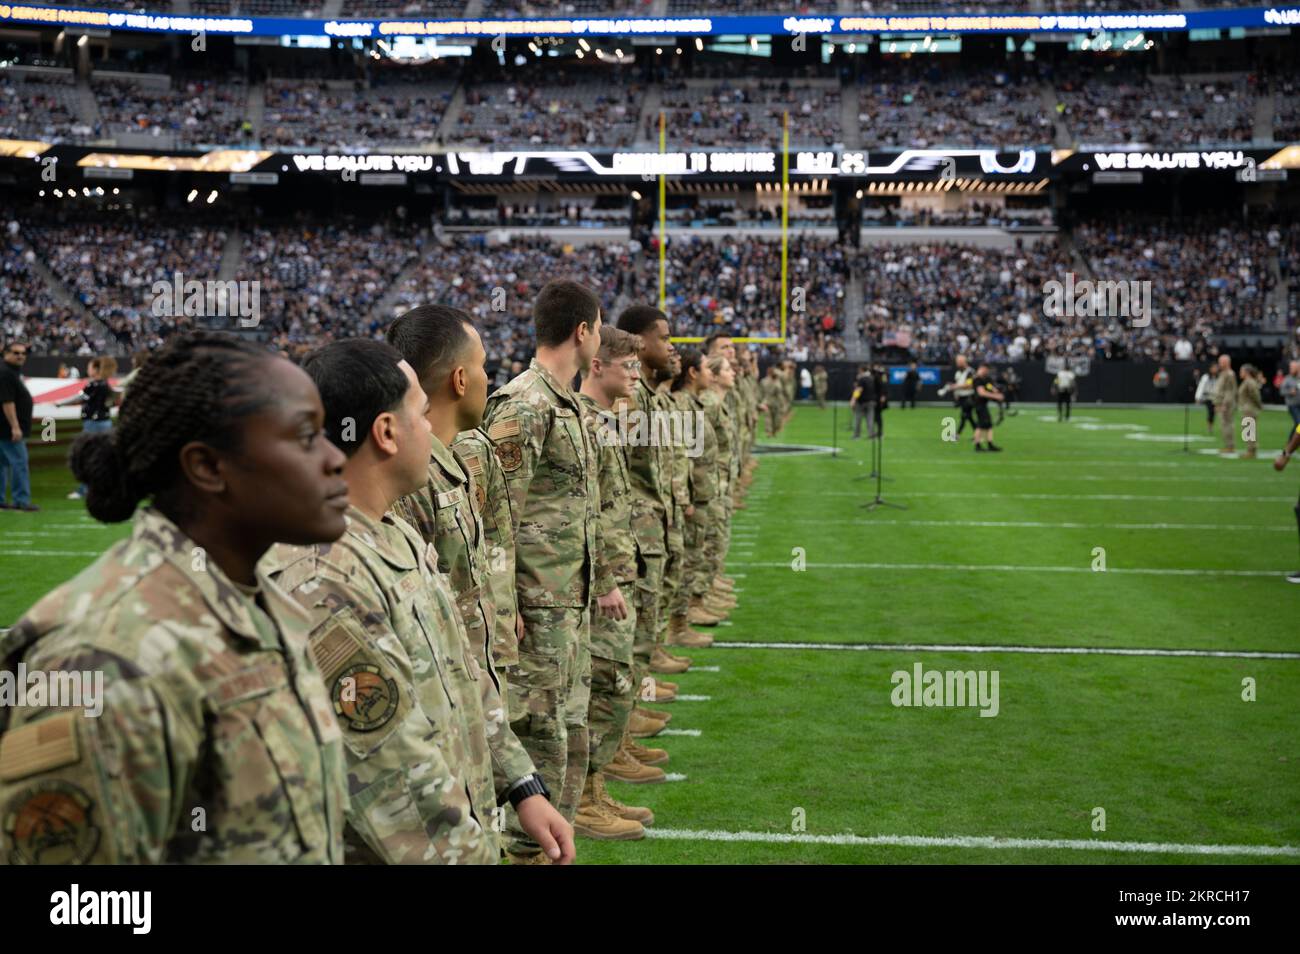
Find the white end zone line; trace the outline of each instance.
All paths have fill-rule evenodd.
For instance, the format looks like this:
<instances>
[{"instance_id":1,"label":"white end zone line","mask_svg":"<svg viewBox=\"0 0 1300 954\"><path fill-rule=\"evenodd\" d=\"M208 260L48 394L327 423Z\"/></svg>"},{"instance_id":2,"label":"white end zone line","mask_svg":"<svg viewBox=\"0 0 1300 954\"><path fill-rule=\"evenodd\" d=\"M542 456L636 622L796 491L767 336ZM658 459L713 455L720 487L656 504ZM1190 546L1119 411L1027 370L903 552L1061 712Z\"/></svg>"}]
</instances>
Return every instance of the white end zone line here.
<instances>
[{"instance_id":1,"label":"white end zone line","mask_svg":"<svg viewBox=\"0 0 1300 954\"><path fill-rule=\"evenodd\" d=\"M1191 844L1093 840L1008 838L984 836L956 836L940 837L900 835L861 836L850 834L824 835L772 832L739 832L646 828L648 838L666 840L850 846L875 846L1017 850L1063 849L1071 850L1190 855L1238 855L1262 857L1300 857L1300 847L1290 846Z\"/></svg>"},{"instance_id":2,"label":"white end zone line","mask_svg":"<svg viewBox=\"0 0 1300 954\"><path fill-rule=\"evenodd\" d=\"M1102 655L1167 657L1192 657L1300 660L1300 653L1291 652L1101 647L1064 647L1034 646L886 643L813 643L724 641L714 643L712 648L802 650L836 650L866 652L1016 653L1025 654Z\"/></svg>"},{"instance_id":3,"label":"white end zone line","mask_svg":"<svg viewBox=\"0 0 1300 954\"><path fill-rule=\"evenodd\" d=\"M655 736L675 736L698 737L702 735L702 730L698 729L679 729L665 728Z\"/></svg>"},{"instance_id":4,"label":"white end zone line","mask_svg":"<svg viewBox=\"0 0 1300 954\"><path fill-rule=\"evenodd\" d=\"M1102 576L1109 574L1126 574L1168 576L1284 577L1291 571L1283 569L1275 570L1250 570L1171 568L1114 567L1103 570L1094 570L1089 566L1064 566L980 565L924 563L846 563L806 563L806 569L853 569L923 571L941 571L948 570L968 572L988 571L1001 572L1086 573ZM789 562L738 562L736 566L789 569Z\"/></svg>"}]
</instances>

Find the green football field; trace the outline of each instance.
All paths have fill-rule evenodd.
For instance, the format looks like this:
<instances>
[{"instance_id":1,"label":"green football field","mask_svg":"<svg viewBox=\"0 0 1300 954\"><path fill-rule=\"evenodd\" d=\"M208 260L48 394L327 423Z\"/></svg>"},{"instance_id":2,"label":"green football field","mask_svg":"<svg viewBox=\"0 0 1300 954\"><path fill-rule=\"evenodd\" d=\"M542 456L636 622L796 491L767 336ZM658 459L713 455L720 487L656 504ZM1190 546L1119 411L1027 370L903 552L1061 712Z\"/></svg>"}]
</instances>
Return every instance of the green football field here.
<instances>
[{"instance_id":1,"label":"green football field","mask_svg":"<svg viewBox=\"0 0 1300 954\"><path fill-rule=\"evenodd\" d=\"M1300 565L1294 513L1300 464L1280 476L1269 465L1288 427L1280 412L1263 415L1260 461L1217 459L1200 411L1192 415L1192 450L1182 452L1183 410L1078 410L1074 422L1060 425L1046 408L1026 408L997 431L1004 454L975 454L968 441L943 441L945 407L888 411L884 497L909 509L863 509L874 493L865 441L852 441L840 409L840 453L764 454L746 510L737 512L729 571L737 577L740 606L714 633L720 645L692 653L696 668L682 676L669 734L646 742L671 752L667 784L610 787L616 797L655 809L653 836L639 843L579 842L579 861L606 863L748 862L815 863L1296 863L1300 858L1300 589L1282 578ZM34 452L33 477L42 514L0 513L6 571L0 579L0 624L10 623L34 599L87 563L126 528L99 528L64 494L74 486L57 445ZM997 715L982 718L979 706L894 706L895 672L911 673L922 671L998 673ZM830 448L832 412L803 406L775 443Z\"/></svg>"}]
</instances>

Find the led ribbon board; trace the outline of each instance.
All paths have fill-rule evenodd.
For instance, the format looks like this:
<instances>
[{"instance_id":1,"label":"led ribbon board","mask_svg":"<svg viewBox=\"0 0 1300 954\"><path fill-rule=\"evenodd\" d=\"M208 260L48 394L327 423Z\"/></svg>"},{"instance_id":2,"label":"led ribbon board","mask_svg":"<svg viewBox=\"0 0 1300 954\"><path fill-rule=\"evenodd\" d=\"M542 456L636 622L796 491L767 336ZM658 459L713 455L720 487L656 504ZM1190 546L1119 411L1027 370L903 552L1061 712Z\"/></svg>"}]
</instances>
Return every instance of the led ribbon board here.
<instances>
[{"instance_id":1,"label":"led ribbon board","mask_svg":"<svg viewBox=\"0 0 1300 954\"><path fill-rule=\"evenodd\" d=\"M466 38L518 37L673 36L840 34L870 34L883 32L1006 33L1141 30L1154 32L1300 25L1300 7L1258 7L1170 12L1165 10L1106 13L1016 13L1006 14L950 13L891 15L811 16L802 15L566 18L532 19L339 19L269 17L235 17L55 7L38 4L0 4L0 24L103 29L161 33L254 36L295 35L371 39L400 36Z\"/></svg>"}]
</instances>

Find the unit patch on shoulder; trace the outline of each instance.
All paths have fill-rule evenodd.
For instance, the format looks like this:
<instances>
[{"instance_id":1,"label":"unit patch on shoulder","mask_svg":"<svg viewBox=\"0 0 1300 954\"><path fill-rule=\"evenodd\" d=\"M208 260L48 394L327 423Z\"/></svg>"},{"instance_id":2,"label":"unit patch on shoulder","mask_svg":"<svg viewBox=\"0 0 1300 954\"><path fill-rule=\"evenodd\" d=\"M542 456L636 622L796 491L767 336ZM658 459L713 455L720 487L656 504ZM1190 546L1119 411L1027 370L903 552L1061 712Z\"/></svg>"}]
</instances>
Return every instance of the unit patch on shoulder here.
<instances>
[{"instance_id":1,"label":"unit patch on shoulder","mask_svg":"<svg viewBox=\"0 0 1300 954\"><path fill-rule=\"evenodd\" d=\"M360 663L345 668L332 683L331 696L335 712L342 724L355 731L366 732L376 730L390 721L397 710L400 696L395 680L384 676L379 667L368 663Z\"/></svg>"},{"instance_id":2,"label":"unit patch on shoulder","mask_svg":"<svg viewBox=\"0 0 1300 954\"><path fill-rule=\"evenodd\" d=\"M5 860L12 864L84 864L94 856L101 834L92 819L94 803L81 787L62 780L48 780L34 783L20 791L5 807L1 824L11 847L10 855Z\"/></svg>"},{"instance_id":3,"label":"unit patch on shoulder","mask_svg":"<svg viewBox=\"0 0 1300 954\"><path fill-rule=\"evenodd\" d=\"M512 472L518 469L522 463L522 450L518 441L511 439L497 444L495 451L503 469L508 472Z\"/></svg>"}]
</instances>

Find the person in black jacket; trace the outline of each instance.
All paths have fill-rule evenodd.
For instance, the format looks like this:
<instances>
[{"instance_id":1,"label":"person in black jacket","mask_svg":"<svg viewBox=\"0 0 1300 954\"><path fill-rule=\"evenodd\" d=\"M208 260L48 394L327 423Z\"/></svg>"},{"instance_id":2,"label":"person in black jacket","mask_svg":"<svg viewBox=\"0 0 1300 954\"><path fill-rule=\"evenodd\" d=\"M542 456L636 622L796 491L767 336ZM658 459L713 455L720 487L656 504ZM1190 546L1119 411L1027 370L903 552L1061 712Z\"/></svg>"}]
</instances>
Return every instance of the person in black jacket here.
<instances>
[{"instance_id":1,"label":"person in black jacket","mask_svg":"<svg viewBox=\"0 0 1300 954\"><path fill-rule=\"evenodd\" d=\"M30 435L33 407L33 399L22 378L22 369L27 361L28 345L20 341L10 341L5 347L0 365L0 404L4 417L0 422L0 509L34 512L40 509L31 500L30 476L26 438ZM12 492L12 504L6 502L6 494Z\"/></svg>"},{"instance_id":2,"label":"person in black jacket","mask_svg":"<svg viewBox=\"0 0 1300 954\"><path fill-rule=\"evenodd\" d=\"M914 410L916 407L916 400L920 385L920 376L916 362L911 362L904 376L902 384L902 408L907 408L909 403Z\"/></svg>"},{"instance_id":3,"label":"person in black jacket","mask_svg":"<svg viewBox=\"0 0 1300 954\"><path fill-rule=\"evenodd\" d=\"M77 403L82 403L81 417L83 433L103 433L112 429L111 408L120 400L120 394L112 388L111 379L117 368L116 358L109 356L92 359L88 366L88 381L81 393L64 401L58 402L57 407ZM84 483L68 495L68 499L85 499L86 487Z\"/></svg>"},{"instance_id":4,"label":"person in black jacket","mask_svg":"<svg viewBox=\"0 0 1300 954\"><path fill-rule=\"evenodd\" d=\"M877 384L875 376L867 366L860 366L858 376L855 381L854 398L852 403L854 415L854 439L860 439L863 419L867 421L868 439L873 439L875 435Z\"/></svg>"}]
</instances>

